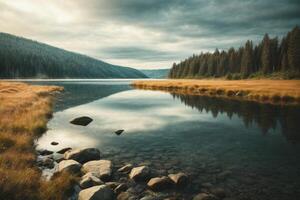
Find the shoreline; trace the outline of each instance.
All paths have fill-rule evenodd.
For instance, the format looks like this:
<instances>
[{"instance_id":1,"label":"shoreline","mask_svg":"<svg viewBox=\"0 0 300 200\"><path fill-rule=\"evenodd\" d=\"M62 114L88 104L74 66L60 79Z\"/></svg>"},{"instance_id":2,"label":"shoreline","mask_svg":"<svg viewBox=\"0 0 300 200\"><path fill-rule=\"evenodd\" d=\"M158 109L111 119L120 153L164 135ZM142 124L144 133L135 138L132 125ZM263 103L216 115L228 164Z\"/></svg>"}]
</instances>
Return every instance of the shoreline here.
<instances>
[{"instance_id":1,"label":"shoreline","mask_svg":"<svg viewBox=\"0 0 300 200\"><path fill-rule=\"evenodd\" d=\"M261 103L265 103L279 105L300 105L300 80L220 80L218 79L214 80L210 79L206 80L177 79L168 79L170 80L139 81L135 81L131 84L134 88L148 90L156 90L169 92L177 94L192 95L207 96L230 99L246 101L253 101Z\"/></svg>"},{"instance_id":2,"label":"shoreline","mask_svg":"<svg viewBox=\"0 0 300 200\"><path fill-rule=\"evenodd\" d=\"M47 131L47 123L52 116L53 110L52 110L55 95L63 90L63 87L51 86L37 86L24 83L0 81L0 178L0 198L7 199L30 199L34 200L45 199L63 199L66 195L66 193L73 183L72 176L65 173L59 174L52 180L47 182L42 179L42 172L38 167L36 163L38 154L36 150L34 141Z\"/></svg>"}]
</instances>

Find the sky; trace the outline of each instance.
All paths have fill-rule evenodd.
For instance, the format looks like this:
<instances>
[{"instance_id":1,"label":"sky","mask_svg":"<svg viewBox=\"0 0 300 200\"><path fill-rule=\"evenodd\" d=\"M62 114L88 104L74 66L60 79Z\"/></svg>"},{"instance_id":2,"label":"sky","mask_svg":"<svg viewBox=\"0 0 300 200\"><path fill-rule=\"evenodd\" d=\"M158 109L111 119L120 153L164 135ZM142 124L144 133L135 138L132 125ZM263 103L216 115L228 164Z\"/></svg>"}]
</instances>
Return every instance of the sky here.
<instances>
[{"instance_id":1,"label":"sky","mask_svg":"<svg viewBox=\"0 0 300 200\"><path fill-rule=\"evenodd\" d=\"M213 51L217 48L225 50L232 46L238 47L244 44L246 40L260 41L265 33L275 36L282 37L296 25L300 25L300 0L0 0L0 32L9 33L38 41L91 56L113 64L141 69L171 68L172 63L181 61L187 57L202 52Z\"/></svg>"}]
</instances>

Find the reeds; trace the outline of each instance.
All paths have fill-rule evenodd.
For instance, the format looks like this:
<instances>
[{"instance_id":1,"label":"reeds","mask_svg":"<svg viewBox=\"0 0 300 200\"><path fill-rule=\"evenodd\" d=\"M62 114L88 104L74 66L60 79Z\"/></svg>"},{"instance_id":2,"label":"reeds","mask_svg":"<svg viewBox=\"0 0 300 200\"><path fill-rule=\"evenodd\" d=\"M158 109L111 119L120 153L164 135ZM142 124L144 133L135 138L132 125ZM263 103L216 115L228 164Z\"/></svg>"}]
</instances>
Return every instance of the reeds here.
<instances>
[{"instance_id":1,"label":"reeds","mask_svg":"<svg viewBox=\"0 0 300 200\"><path fill-rule=\"evenodd\" d=\"M53 86L34 86L22 83L4 82L0 82L0 199L11 199L9 200L26 199L36 200L43 199L65 199L66 193L61 190L69 191L73 182L74 178L67 174L57 175L53 181L46 182L41 179L41 172L36 166L36 156L34 144L34 140L40 136L46 129L47 122L52 114L52 109L53 95L62 90L62 88Z\"/></svg>"}]
</instances>

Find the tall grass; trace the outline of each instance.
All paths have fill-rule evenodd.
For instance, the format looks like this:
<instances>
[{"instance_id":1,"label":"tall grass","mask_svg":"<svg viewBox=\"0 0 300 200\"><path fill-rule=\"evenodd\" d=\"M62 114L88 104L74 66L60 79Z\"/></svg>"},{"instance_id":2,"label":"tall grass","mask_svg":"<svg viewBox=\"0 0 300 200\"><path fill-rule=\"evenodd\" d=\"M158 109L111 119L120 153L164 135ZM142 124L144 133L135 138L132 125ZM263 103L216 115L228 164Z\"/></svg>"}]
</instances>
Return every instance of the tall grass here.
<instances>
[{"instance_id":1,"label":"tall grass","mask_svg":"<svg viewBox=\"0 0 300 200\"><path fill-rule=\"evenodd\" d=\"M173 80L149 81L135 81L132 85L137 88L144 89L159 90L168 91L181 94L203 95L237 99L255 101L266 103L279 104L300 104L300 80L262 80L264 79L256 80L226 80L218 79L200 80L180 79L176 80L172 79Z\"/></svg>"},{"instance_id":2,"label":"tall grass","mask_svg":"<svg viewBox=\"0 0 300 200\"><path fill-rule=\"evenodd\" d=\"M46 129L46 125L52 113L52 109L53 95L63 89L59 87L45 86L33 86L21 83L4 82L0 82L0 199L10 200L29 199L27 200L54 199L66 199L67 193L71 188L75 178L70 175L66 174L57 175L52 181L46 182L41 179L41 171L35 166L36 156L34 144L34 140L40 136Z\"/></svg>"}]
</instances>

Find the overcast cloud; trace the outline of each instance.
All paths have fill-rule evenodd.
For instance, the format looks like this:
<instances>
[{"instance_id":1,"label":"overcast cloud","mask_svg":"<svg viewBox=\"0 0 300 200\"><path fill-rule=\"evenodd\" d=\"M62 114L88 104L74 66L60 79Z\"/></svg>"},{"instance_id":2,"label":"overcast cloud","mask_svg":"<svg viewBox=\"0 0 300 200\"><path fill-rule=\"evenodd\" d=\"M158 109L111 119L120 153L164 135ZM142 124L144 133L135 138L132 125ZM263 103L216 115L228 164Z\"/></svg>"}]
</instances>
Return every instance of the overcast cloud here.
<instances>
[{"instance_id":1,"label":"overcast cloud","mask_svg":"<svg viewBox=\"0 0 300 200\"><path fill-rule=\"evenodd\" d=\"M114 64L138 68L169 68L173 62L177 62L194 53L198 53L202 51L212 51L216 48L227 49L232 46L239 47L249 38L255 42L261 40L264 34L269 32L271 36L282 36L296 25L300 25L300 0L294 0L183 0L58 0L0 0L0 31L17 35L36 40L65 49L82 53Z\"/></svg>"}]
</instances>

